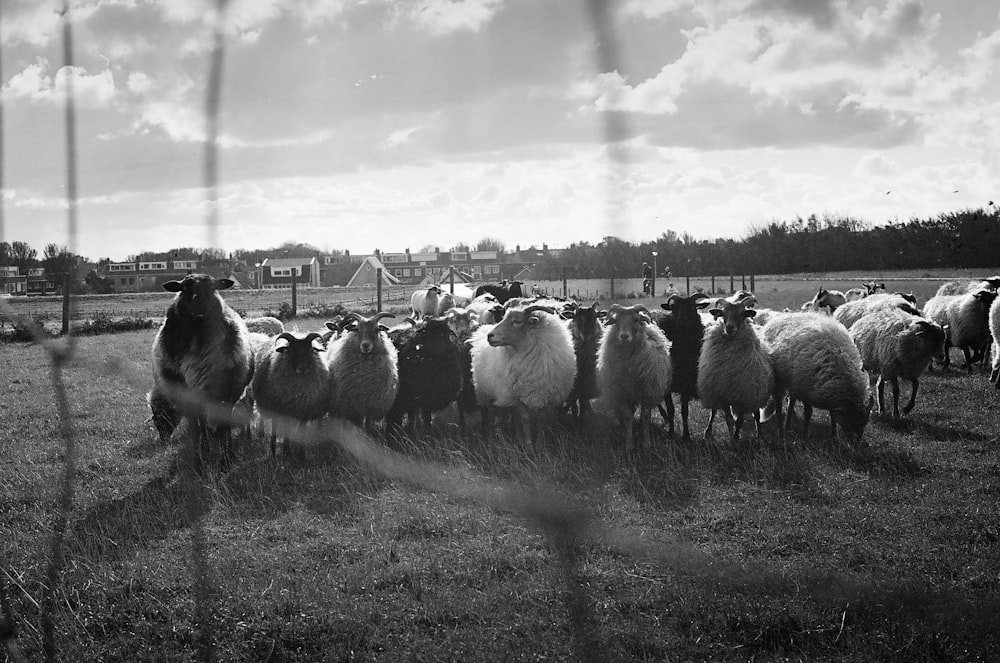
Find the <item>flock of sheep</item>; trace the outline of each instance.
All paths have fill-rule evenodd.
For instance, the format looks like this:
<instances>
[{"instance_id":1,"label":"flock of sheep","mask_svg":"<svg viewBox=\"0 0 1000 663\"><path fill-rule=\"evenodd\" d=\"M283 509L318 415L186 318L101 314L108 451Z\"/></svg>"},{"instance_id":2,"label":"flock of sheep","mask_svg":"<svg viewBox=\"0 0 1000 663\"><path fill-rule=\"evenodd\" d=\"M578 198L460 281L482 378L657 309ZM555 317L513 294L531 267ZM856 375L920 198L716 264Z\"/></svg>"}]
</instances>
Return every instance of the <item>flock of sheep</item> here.
<instances>
[{"instance_id":1,"label":"flock of sheep","mask_svg":"<svg viewBox=\"0 0 1000 663\"><path fill-rule=\"evenodd\" d=\"M231 412L244 407L263 427L271 423L270 450L275 455L277 437L295 437L295 428L274 421L305 425L332 416L370 427L413 430L418 420L429 426L434 413L456 404L463 428L466 416L478 411L483 432L491 431L495 415L507 415L526 439L536 438L545 426L578 421L596 409L619 419L629 456L635 451L634 418L639 410L639 437L644 448L652 447L651 413L659 408L673 437L676 393L681 407L682 438L690 441L689 402L695 398L712 413L704 436L711 437L714 419L721 412L733 441L738 440L747 414L755 421L755 436L760 437L761 422L777 416L779 437L784 436L797 401L803 403L805 436L814 407L829 411L833 435L838 424L851 442L860 443L876 393L879 411L884 413L883 384L893 387L893 418L899 418L899 377L913 383L904 414L913 410L920 378L934 359L946 364L950 346L963 349L967 368L985 361L991 344L1000 348L1000 277L947 284L919 310L912 295L890 294L873 282L859 293L822 290L799 312L759 309L754 295L743 290L727 298L671 295L659 310L613 304L606 311L557 298L524 298L516 281L454 296L435 285L413 294L412 316L389 328L384 321L394 315L383 312L367 317L354 312L330 321L322 331L290 332L275 318L243 319L219 296L233 281L195 274L163 286L176 294L153 344L154 386L148 396L155 428L165 442L186 417L199 439L231 441ZM995 351L990 379L1000 388L1000 352Z\"/></svg>"}]
</instances>

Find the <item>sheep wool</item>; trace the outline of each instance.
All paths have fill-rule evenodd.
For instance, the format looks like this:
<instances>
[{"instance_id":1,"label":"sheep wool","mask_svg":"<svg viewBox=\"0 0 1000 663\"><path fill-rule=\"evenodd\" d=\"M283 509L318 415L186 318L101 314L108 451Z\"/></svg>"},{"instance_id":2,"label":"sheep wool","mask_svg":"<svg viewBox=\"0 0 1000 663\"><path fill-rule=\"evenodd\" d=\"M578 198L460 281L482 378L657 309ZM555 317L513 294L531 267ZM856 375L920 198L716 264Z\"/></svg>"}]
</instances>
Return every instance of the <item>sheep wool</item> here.
<instances>
[{"instance_id":1,"label":"sheep wool","mask_svg":"<svg viewBox=\"0 0 1000 663\"><path fill-rule=\"evenodd\" d=\"M997 389L1000 389L1000 297L997 297L993 302L990 309L989 322L992 338L992 361L990 377L990 381L995 385Z\"/></svg>"},{"instance_id":2,"label":"sheep wool","mask_svg":"<svg viewBox=\"0 0 1000 663\"><path fill-rule=\"evenodd\" d=\"M934 296L925 304L924 311L926 317L946 329L944 365L950 365L948 349L953 346L962 349L966 360L966 369L982 358L982 354L991 337L989 327L989 309L997 295L995 291L981 289L976 291L960 295Z\"/></svg>"},{"instance_id":3,"label":"sheep wool","mask_svg":"<svg viewBox=\"0 0 1000 663\"><path fill-rule=\"evenodd\" d=\"M705 407L711 409L724 409L730 407L742 412L751 412L763 407L774 390L774 372L768 352L751 324L743 324L735 334L725 334L725 324L716 321L706 329L700 354L697 386L699 397Z\"/></svg>"},{"instance_id":4,"label":"sheep wool","mask_svg":"<svg viewBox=\"0 0 1000 663\"><path fill-rule=\"evenodd\" d=\"M347 331L329 346L326 359L331 381L331 414L349 419L357 423L366 420L373 422L384 418L395 401L399 386L397 350L384 332L376 326L372 335L370 352L363 352L360 346L365 342L359 339L365 320L361 318L357 329ZM388 314L380 313L367 321L377 323L377 318Z\"/></svg>"},{"instance_id":5,"label":"sheep wool","mask_svg":"<svg viewBox=\"0 0 1000 663\"><path fill-rule=\"evenodd\" d=\"M829 410L832 421L840 424L848 434L860 441L868 416L866 404L868 387L868 381L862 369L862 360L856 345L844 326L828 316L818 313L780 314L762 327L762 337L769 348L775 375L775 402L779 408L785 393L790 397L789 411L797 398L806 406L806 427L811 407Z\"/></svg>"}]
</instances>

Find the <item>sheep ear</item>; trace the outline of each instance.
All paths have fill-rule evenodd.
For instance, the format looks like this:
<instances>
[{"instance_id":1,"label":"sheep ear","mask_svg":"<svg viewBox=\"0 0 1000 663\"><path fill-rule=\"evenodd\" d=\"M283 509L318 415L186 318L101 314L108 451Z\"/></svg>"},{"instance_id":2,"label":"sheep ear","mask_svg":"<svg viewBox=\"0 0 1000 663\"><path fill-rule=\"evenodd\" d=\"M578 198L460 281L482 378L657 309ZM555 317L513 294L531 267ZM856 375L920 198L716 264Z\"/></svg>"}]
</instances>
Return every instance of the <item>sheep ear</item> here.
<instances>
[{"instance_id":1,"label":"sheep ear","mask_svg":"<svg viewBox=\"0 0 1000 663\"><path fill-rule=\"evenodd\" d=\"M752 318L756 316L758 312L754 309L748 309L743 312L743 316L747 318Z\"/></svg>"},{"instance_id":2,"label":"sheep ear","mask_svg":"<svg viewBox=\"0 0 1000 663\"><path fill-rule=\"evenodd\" d=\"M708 311L714 318L718 318L723 316L723 310L719 308L712 308Z\"/></svg>"},{"instance_id":3,"label":"sheep ear","mask_svg":"<svg viewBox=\"0 0 1000 663\"><path fill-rule=\"evenodd\" d=\"M235 283L232 279L225 278L215 279L215 286L217 290L222 290L231 288Z\"/></svg>"},{"instance_id":4,"label":"sheep ear","mask_svg":"<svg viewBox=\"0 0 1000 663\"><path fill-rule=\"evenodd\" d=\"M183 284L179 281L174 280L163 283L163 287L166 291L173 292L180 292L183 288Z\"/></svg>"}]
</instances>

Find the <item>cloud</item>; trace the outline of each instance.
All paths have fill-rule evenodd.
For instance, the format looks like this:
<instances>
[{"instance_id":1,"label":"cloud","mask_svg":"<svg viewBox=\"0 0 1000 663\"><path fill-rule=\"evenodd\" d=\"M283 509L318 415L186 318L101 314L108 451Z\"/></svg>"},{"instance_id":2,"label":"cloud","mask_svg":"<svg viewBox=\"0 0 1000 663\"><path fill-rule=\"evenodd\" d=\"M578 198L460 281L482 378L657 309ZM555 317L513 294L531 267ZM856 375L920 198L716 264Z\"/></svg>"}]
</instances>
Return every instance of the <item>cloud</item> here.
<instances>
[{"instance_id":1,"label":"cloud","mask_svg":"<svg viewBox=\"0 0 1000 663\"><path fill-rule=\"evenodd\" d=\"M899 167L894 161L881 154L866 154L858 163L852 173L856 177L866 178L875 177L882 178L894 176L899 172Z\"/></svg>"},{"instance_id":2,"label":"cloud","mask_svg":"<svg viewBox=\"0 0 1000 663\"><path fill-rule=\"evenodd\" d=\"M395 6L398 16L404 17L422 29L434 34L444 34L457 31L466 31L477 32L493 18L502 5L502 0L413 0L408 0Z\"/></svg>"},{"instance_id":3,"label":"cloud","mask_svg":"<svg viewBox=\"0 0 1000 663\"><path fill-rule=\"evenodd\" d=\"M107 69L91 76L81 67L62 67L56 73L54 78L48 74L48 63L42 58L11 77L4 89L5 97L27 101L31 103L53 105L65 103L67 84L67 76L72 72L72 85L75 105L80 108L102 108L110 104L115 97L116 92L113 74Z\"/></svg>"}]
</instances>

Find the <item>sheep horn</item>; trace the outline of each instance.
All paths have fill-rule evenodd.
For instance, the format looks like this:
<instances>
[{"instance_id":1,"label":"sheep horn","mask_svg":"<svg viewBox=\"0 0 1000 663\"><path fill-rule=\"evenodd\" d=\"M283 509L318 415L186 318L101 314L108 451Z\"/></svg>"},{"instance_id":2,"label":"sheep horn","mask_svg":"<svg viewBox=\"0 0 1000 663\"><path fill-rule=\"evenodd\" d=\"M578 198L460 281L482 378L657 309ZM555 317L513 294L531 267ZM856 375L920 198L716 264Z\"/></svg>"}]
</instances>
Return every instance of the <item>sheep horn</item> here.
<instances>
[{"instance_id":1,"label":"sheep horn","mask_svg":"<svg viewBox=\"0 0 1000 663\"><path fill-rule=\"evenodd\" d=\"M396 315L386 312L377 312L370 320L374 322L377 322L384 318L391 318L395 319Z\"/></svg>"},{"instance_id":2,"label":"sheep horn","mask_svg":"<svg viewBox=\"0 0 1000 663\"><path fill-rule=\"evenodd\" d=\"M527 315L536 311L543 311L550 314L555 314L555 309L547 306L541 305L531 305L522 310Z\"/></svg>"},{"instance_id":3,"label":"sheep horn","mask_svg":"<svg viewBox=\"0 0 1000 663\"><path fill-rule=\"evenodd\" d=\"M360 322L365 318L358 313L353 311L348 313L344 317L344 322L352 320Z\"/></svg>"},{"instance_id":4,"label":"sheep horn","mask_svg":"<svg viewBox=\"0 0 1000 663\"><path fill-rule=\"evenodd\" d=\"M321 339L322 335L314 331L309 333L305 336L304 340L309 343L317 339ZM281 335L288 334L286 333Z\"/></svg>"},{"instance_id":5,"label":"sheep horn","mask_svg":"<svg viewBox=\"0 0 1000 663\"><path fill-rule=\"evenodd\" d=\"M283 332L275 338L275 345L279 341L284 339L290 342L296 340L294 335L289 332Z\"/></svg>"}]
</instances>

